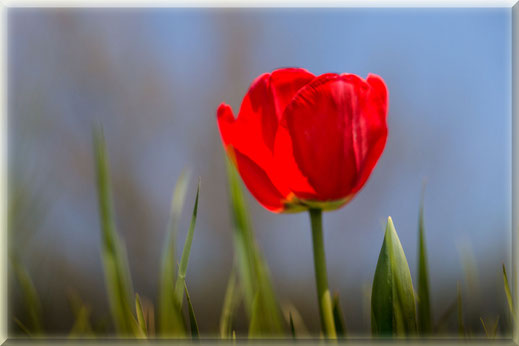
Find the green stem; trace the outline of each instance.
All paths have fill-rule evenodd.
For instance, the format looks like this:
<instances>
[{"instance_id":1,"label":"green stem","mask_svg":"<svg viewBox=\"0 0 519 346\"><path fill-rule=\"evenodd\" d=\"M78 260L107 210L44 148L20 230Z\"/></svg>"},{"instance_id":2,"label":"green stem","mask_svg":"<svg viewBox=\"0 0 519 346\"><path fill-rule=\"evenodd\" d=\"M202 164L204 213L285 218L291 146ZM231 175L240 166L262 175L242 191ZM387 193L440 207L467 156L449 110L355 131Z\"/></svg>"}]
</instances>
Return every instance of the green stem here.
<instances>
[{"instance_id":1,"label":"green stem","mask_svg":"<svg viewBox=\"0 0 519 346\"><path fill-rule=\"evenodd\" d=\"M310 209L309 211L311 223L314 258L315 273L319 307L321 324L321 328L325 337L336 339L336 332L333 318L333 314L330 293L328 287L328 281L327 277L326 264L322 226L322 209Z\"/></svg>"}]
</instances>

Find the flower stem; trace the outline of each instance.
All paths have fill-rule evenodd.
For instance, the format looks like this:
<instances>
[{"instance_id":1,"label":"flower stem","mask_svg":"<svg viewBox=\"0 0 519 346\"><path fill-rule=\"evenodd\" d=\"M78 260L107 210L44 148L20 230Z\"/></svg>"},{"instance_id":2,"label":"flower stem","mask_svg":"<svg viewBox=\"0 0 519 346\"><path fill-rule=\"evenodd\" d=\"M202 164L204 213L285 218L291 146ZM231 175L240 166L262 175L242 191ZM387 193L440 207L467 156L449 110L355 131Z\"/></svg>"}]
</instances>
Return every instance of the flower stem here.
<instances>
[{"instance_id":1,"label":"flower stem","mask_svg":"<svg viewBox=\"0 0 519 346\"><path fill-rule=\"evenodd\" d=\"M310 209L309 211L311 223L314 258L315 273L321 324L321 328L325 337L336 339L336 331L333 316L331 300L328 284L324 246L322 227L322 209Z\"/></svg>"}]
</instances>

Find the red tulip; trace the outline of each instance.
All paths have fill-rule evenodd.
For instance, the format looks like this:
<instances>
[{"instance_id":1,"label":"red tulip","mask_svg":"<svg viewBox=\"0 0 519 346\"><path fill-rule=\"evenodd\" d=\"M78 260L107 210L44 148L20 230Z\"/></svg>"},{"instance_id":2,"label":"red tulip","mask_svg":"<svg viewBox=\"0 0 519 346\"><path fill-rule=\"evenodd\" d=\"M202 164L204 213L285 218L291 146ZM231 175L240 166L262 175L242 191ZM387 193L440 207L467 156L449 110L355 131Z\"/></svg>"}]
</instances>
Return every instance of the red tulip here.
<instances>
[{"instance_id":1,"label":"red tulip","mask_svg":"<svg viewBox=\"0 0 519 346\"><path fill-rule=\"evenodd\" d=\"M260 75L252 84L242 103L238 117L234 117L231 107L223 103L219 107L217 112L219 128L225 149L238 170L247 188L264 207L273 212L290 212L317 208L328 210L339 208L349 202L364 185L382 153L387 139L387 126L386 122L388 98L385 83L379 76L371 74L365 80L353 74L339 74L328 73L316 77L305 69L287 68Z\"/></svg>"}]
</instances>

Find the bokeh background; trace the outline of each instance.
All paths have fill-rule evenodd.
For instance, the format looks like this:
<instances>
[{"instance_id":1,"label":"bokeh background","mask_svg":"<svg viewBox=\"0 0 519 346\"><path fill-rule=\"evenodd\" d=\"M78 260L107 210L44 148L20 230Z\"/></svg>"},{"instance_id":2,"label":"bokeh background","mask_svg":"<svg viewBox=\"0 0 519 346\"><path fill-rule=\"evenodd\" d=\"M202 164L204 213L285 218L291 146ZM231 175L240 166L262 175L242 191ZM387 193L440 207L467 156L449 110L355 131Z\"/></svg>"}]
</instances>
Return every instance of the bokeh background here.
<instances>
[{"instance_id":1,"label":"bokeh background","mask_svg":"<svg viewBox=\"0 0 519 346\"><path fill-rule=\"evenodd\" d=\"M455 299L457 282L461 283L467 325L481 329L479 319L501 317L501 332L508 332L501 268L503 262L510 268L511 236L511 9L159 9L8 9L9 208L10 248L27 268L42 300L45 329L57 335L67 333L73 322L68 296L73 291L92 307L94 320L110 321L100 255L100 237L92 149L92 126L100 122L104 127L111 162L118 230L126 242L135 290L152 302L156 297L160 257L174 184L184 167L189 167L193 175L178 243L183 244L195 191L195 178L200 175L202 184L199 214L187 276L194 306L203 334L216 334L226 284L233 259L224 155L216 123L216 108L224 101L237 111L251 81L258 75L280 67L298 66L320 75L326 72L375 73L385 78L390 96L388 120L389 136L386 149L366 186L347 207L324 215L325 240L331 289L339 291L350 333L361 335L369 334L369 293L387 216L392 216L416 281L418 212L422 185L426 180L425 216L433 312L437 320ZM246 192L257 238L270 268L276 292L282 302L295 304L311 332L319 331L309 220L307 214L277 215L267 212ZM18 285L10 275L9 318L27 319ZM456 314L452 314L448 329L456 332ZM10 331L19 333L15 323Z\"/></svg>"}]
</instances>

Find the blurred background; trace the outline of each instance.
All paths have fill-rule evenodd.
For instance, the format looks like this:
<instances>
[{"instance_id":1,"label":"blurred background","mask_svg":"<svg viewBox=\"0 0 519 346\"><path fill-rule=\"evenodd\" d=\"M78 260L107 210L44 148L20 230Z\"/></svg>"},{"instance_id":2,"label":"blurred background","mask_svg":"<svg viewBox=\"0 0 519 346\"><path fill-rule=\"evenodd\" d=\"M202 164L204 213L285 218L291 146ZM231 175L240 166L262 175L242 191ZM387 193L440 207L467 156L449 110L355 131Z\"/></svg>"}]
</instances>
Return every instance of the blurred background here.
<instances>
[{"instance_id":1,"label":"blurred background","mask_svg":"<svg viewBox=\"0 0 519 346\"><path fill-rule=\"evenodd\" d=\"M100 254L100 236L92 148L92 125L102 123L110 157L118 230L126 243L135 291L154 302L157 295L160 259L174 184L185 166L191 169L192 177L178 244L182 246L187 230L198 175L202 182L199 212L187 277L202 334L215 335L233 257L224 155L216 123L216 109L221 102L229 103L237 114L242 98L256 75L284 66L304 67L317 75L327 72L349 72L365 77L371 72L383 77L389 89L388 140L386 149L366 186L346 208L323 215L330 287L340 293L349 333L368 336L370 287L382 241L387 215L393 218L416 285L418 213L422 184L426 180L425 219L433 313L437 321L455 300L458 281L462 287L466 324L480 330L480 317L500 319L501 333L509 333L501 268L502 262L510 269L511 241L511 9L343 9L8 9L8 50L9 250L27 268L41 299L45 330L54 335L67 334L73 322L68 296L75 293L91 307L94 320L110 321ZM274 215L264 209L246 192L258 241L270 268L277 295L282 302L295 304L312 334L319 330L308 214ZM27 319L18 285L12 274L9 283L9 317ZM448 318L448 331L456 332L456 313ZM12 334L21 331L11 322Z\"/></svg>"}]
</instances>

